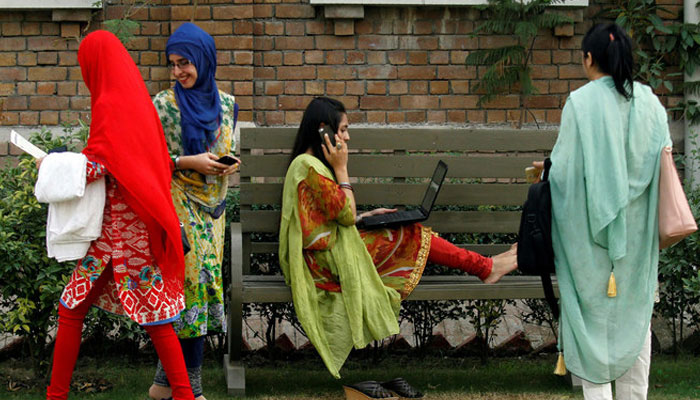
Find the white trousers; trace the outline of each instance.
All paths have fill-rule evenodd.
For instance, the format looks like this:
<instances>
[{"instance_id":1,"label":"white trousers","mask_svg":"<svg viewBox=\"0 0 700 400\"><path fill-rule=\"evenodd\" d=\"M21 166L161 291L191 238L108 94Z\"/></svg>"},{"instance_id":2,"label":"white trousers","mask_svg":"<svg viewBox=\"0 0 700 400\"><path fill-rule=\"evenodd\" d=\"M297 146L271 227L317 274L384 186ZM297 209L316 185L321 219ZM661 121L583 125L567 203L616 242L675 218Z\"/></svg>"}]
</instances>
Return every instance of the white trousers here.
<instances>
[{"instance_id":1,"label":"white trousers","mask_svg":"<svg viewBox=\"0 0 700 400\"><path fill-rule=\"evenodd\" d=\"M651 329L636 361L626 373L615 381L616 400L647 400L648 382L651 353ZM582 387L585 400L613 400L611 383L599 384L593 383L582 379Z\"/></svg>"}]
</instances>

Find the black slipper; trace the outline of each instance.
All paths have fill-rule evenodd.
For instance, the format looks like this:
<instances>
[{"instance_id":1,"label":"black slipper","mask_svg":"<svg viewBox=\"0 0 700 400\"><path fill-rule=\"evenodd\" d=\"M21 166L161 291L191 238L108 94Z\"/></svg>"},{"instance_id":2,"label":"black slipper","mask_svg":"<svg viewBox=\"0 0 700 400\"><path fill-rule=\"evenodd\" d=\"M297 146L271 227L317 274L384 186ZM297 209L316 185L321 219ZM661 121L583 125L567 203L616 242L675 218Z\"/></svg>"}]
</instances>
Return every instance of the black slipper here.
<instances>
[{"instance_id":1,"label":"black slipper","mask_svg":"<svg viewBox=\"0 0 700 400\"><path fill-rule=\"evenodd\" d=\"M397 398L392 395L392 393L387 390L377 381L365 381L357 383L343 386L347 399L357 400L372 399L378 399L397 400Z\"/></svg>"},{"instance_id":2,"label":"black slipper","mask_svg":"<svg viewBox=\"0 0 700 400\"><path fill-rule=\"evenodd\" d=\"M414 388L404 379L399 377L382 383L381 384L383 387L395 393L399 396L403 398L413 399L418 398L422 398L424 395L420 392Z\"/></svg>"}]
</instances>

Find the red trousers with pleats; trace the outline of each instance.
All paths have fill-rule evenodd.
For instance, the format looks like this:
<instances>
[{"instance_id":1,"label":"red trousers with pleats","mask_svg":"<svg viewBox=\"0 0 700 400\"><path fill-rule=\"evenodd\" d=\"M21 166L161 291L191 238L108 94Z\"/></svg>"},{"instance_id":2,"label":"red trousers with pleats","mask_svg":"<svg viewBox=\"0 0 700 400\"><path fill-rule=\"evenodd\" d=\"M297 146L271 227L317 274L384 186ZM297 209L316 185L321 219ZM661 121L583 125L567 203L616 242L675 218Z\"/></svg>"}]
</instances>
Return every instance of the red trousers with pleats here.
<instances>
[{"instance_id":1,"label":"red trousers with pleats","mask_svg":"<svg viewBox=\"0 0 700 400\"><path fill-rule=\"evenodd\" d=\"M428 255L428 261L451 268L459 269L472 275L479 277L482 281L490 275L492 269L493 261L491 258L483 256L477 253L460 248L440 237L433 235L431 239L431 244L430 251Z\"/></svg>"},{"instance_id":2,"label":"red trousers with pleats","mask_svg":"<svg viewBox=\"0 0 700 400\"><path fill-rule=\"evenodd\" d=\"M67 400L70 387L70 383L79 352L84 319L92 304L113 274L110 265L103 272L91 290L86 299L73 309L69 309L61 304L59 306L58 330L56 336L50 386L47 389L47 400ZM180 345L171 323L165 324L144 326L152 341L159 357L163 365L172 388L174 400L195 400L193 395Z\"/></svg>"}]
</instances>

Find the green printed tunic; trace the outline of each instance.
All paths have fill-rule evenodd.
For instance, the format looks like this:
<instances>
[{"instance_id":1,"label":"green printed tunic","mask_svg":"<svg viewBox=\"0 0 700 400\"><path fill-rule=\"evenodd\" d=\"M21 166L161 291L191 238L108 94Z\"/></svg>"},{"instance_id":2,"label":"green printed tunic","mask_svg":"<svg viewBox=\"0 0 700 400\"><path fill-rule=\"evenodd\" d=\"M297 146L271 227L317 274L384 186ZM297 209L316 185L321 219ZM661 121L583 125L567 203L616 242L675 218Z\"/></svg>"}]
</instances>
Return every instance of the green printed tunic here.
<instances>
[{"instance_id":1,"label":"green printed tunic","mask_svg":"<svg viewBox=\"0 0 700 400\"><path fill-rule=\"evenodd\" d=\"M226 330L226 316L224 310L222 274L222 263L224 246L225 214L216 219L210 214L225 201L228 185L228 176L204 176L192 170L179 170L174 172L171 191L176 211L180 220L184 226L192 250L185 256L185 279L184 288L186 307L179 320L173 323L180 338L192 338ZM168 89L157 94L153 101L160 118L172 158L182 154L180 116L173 89ZM234 97L219 91L222 109L222 122L214 142L208 150L217 156L232 155L234 148Z\"/></svg>"},{"instance_id":2,"label":"green printed tunic","mask_svg":"<svg viewBox=\"0 0 700 400\"><path fill-rule=\"evenodd\" d=\"M649 329L657 283L658 251L658 194L659 162L662 148L671 144L665 109L648 86L634 83L634 98L628 101L616 91L611 77L607 76L591 82L571 94L564 107L559 135L551 156L552 164L550 175L552 204L552 231L556 270L561 297L560 342L567 369L575 375L594 383L610 382L622 376L636 361ZM613 268L617 284L617 297L607 297L608 282Z\"/></svg>"}]
</instances>

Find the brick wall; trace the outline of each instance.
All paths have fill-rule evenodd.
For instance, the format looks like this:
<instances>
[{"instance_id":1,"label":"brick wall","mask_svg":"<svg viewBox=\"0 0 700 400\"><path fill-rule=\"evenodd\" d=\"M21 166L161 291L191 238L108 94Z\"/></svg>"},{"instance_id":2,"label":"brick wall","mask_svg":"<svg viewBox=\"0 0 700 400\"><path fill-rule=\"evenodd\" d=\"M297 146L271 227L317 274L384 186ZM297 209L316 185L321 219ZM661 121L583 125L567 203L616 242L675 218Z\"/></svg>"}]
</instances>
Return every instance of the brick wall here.
<instances>
[{"instance_id":1,"label":"brick wall","mask_svg":"<svg viewBox=\"0 0 700 400\"><path fill-rule=\"evenodd\" d=\"M510 42L509 38L495 36L476 38L468 36L483 18L475 7L364 7L364 18L337 20L324 18L324 7L308 5L308 0L200 0L196 9L189 0L155 0L151 6L137 11L131 17L143 25L128 47L144 78L151 94L170 86L170 76L163 50L169 33L194 15L196 23L214 36L218 51L218 78L220 88L235 95L241 107L240 119L262 125L293 125L299 122L304 108L313 96L326 95L340 99L347 105L351 123L386 124L507 124L518 119L518 98L514 96L501 97L482 107L477 106L477 95L472 88L483 71L463 65L469 50L499 46ZM89 94L82 82L77 59L78 38L88 29L98 28L102 19L122 18L128 7L113 1L89 23L71 21L67 16L56 22L52 11L11 12L0 10L0 72L1 124L7 126L57 125L88 117ZM602 6L595 0L588 8L565 9L576 21L572 30L542 32L535 45L532 75L539 93L526 102L539 122L554 124L559 122L562 105L568 93L585 83L578 50L582 36ZM674 13L676 19L683 0L658 0ZM674 105L680 98L668 95L663 101ZM0 158L11 150L0 146Z\"/></svg>"}]
</instances>

